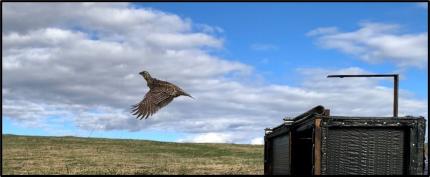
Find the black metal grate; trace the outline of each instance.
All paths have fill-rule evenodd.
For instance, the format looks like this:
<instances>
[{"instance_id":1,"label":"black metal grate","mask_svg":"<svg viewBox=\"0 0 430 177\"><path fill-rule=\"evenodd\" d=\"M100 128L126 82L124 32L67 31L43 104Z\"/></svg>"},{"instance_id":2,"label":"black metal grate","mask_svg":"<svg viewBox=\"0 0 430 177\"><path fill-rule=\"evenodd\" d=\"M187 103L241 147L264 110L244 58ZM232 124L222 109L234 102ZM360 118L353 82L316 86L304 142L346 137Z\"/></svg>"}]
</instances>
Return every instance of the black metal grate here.
<instances>
[{"instance_id":1,"label":"black metal grate","mask_svg":"<svg viewBox=\"0 0 430 177\"><path fill-rule=\"evenodd\" d=\"M290 161L289 150L289 146L290 148L289 142L289 138L288 134L284 134L275 138L273 138L273 149L272 154L273 164L272 168L273 170L272 174L274 174L278 175L283 174L287 175L290 174L290 164L289 159Z\"/></svg>"},{"instance_id":2,"label":"black metal grate","mask_svg":"<svg viewBox=\"0 0 430 177\"><path fill-rule=\"evenodd\" d=\"M381 174L385 175L396 174L400 175L405 173L405 165L407 165L405 150L405 132L403 129L395 128L375 128L344 127L342 128L330 128L327 133L325 161L324 159L322 165L327 169L323 170L326 174L331 174L368 175Z\"/></svg>"}]
</instances>

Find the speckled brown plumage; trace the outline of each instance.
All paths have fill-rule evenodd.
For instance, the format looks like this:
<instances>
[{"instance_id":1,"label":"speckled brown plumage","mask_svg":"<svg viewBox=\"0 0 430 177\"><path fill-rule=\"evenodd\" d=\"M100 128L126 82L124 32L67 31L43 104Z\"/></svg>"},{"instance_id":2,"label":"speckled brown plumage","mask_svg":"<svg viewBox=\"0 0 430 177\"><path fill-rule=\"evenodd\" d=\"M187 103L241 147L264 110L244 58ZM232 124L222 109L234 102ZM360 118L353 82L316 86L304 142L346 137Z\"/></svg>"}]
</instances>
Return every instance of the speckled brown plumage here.
<instances>
[{"instance_id":1,"label":"speckled brown plumage","mask_svg":"<svg viewBox=\"0 0 430 177\"><path fill-rule=\"evenodd\" d=\"M146 79L147 85L150 89L146 94L142 101L132 106L132 111L133 115L137 115L136 119L137 118L143 119L143 118L147 119L148 117L152 115L160 109L168 104L175 98L179 96L188 96L192 98L190 95L177 86L171 83L153 78L151 76L147 71L143 71L139 73Z\"/></svg>"}]
</instances>

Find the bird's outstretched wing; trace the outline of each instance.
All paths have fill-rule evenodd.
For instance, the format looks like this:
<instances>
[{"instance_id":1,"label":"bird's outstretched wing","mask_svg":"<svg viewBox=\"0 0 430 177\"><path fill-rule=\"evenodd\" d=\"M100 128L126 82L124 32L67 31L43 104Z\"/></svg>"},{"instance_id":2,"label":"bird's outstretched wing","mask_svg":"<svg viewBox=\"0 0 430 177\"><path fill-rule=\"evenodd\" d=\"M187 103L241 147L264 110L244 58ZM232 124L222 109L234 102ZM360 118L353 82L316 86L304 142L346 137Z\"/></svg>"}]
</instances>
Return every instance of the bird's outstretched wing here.
<instances>
[{"instance_id":1,"label":"bird's outstretched wing","mask_svg":"<svg viewBox=\"0 0 430 177\"><path fill-rule=\"evenodd\" d=\"M158 111L158 110L172 101L174 97L170 94L169 90L165 90L168 88L154 88L149 90L142 101L137 104L132 106L132 111L133 115L137 115L137 118L141 117L142 120L145 116L145 120L146 119L151 115Z\"/></svg>"}]
</instances>

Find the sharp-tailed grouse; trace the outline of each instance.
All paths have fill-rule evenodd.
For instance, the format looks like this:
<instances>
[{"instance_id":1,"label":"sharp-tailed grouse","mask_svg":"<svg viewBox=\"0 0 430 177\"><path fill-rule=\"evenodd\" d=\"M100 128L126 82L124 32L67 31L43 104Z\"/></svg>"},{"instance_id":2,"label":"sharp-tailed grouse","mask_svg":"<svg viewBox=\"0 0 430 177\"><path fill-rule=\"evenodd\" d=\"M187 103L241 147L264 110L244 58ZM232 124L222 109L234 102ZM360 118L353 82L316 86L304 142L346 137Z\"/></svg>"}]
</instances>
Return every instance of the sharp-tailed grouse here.
<instances>
[{"instance_id":1,"label":"sharp-tailed grouse","mask_svg":"<svg viewBox=\"0 0 430 177\"><path fill-rule=\"evenodd\" d=\"M193 97L174 84L154 78L146 71L141 71L143 72L138 73L143 76L146 81L148 86L150 90L146 94L142 101L132 106L132 111L133 115L137 115L136 119L137 118L141 117L140 119L147 118L156 112L161 108L165 106L171 102L175 98L182 95L185 96Z\"/></svg>"}]
</instances>

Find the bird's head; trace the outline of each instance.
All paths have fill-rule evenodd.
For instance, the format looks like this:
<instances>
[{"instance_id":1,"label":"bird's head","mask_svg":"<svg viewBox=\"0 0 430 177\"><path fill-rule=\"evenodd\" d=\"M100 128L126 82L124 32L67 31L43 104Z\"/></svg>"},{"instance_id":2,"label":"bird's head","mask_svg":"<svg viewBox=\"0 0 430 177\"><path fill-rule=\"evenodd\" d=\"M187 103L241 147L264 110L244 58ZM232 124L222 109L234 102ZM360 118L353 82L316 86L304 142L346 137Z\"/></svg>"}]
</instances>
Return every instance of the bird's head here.
<instances>
[{"instance_id":1,"label":"bird's head","mask_svg":"<svg viewBox=\"0 0 430 177\"><path fill-rule=\"evenodd\" d=\"M147 79L151 78L150 74L148 73L150 72L144 71L143 71L138 74L142 75L145 79Z\"/></svg>"}]
</instances>

